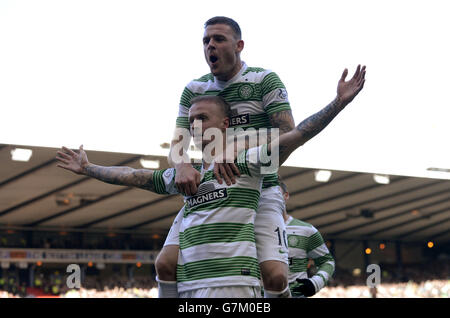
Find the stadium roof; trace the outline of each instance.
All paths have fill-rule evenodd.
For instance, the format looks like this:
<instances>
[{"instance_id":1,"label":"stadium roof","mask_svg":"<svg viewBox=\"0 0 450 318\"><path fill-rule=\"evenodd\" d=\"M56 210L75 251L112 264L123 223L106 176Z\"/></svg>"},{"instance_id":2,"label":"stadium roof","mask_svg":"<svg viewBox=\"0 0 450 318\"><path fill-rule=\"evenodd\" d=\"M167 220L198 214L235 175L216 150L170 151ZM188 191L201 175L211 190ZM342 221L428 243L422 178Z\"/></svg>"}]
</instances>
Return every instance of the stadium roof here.
<instances>
[{"instance_id":1,"label":"stadium roof","mask_svg":"<svg viewBox=\"0 0 450 318\"><path fill-rule=\"evenodd\" d=\"M57 168L55 157L57 149L51 148L8 145L0 145L0 229L46 230L100 232L167 233L182 204L182 197L157 195L144 190L107 184ZM280 174L289 188L288 212L295 217L313 224L328 239L353 239L411 241L433 240L440 242L450 242L450 180L410 177L391 175L389 185L374 182L373 174L342 171L333 171L328 182L315 182L315 170L295 167L281 167ZM90 162L101 165L125 165L141 169L140 158L160 160L160 168L167 168L166 157L94 151L87 151ZM28 162L12 161L10 151L17 147L30 149L34 152Z\"/></svg>"}]
</instances>

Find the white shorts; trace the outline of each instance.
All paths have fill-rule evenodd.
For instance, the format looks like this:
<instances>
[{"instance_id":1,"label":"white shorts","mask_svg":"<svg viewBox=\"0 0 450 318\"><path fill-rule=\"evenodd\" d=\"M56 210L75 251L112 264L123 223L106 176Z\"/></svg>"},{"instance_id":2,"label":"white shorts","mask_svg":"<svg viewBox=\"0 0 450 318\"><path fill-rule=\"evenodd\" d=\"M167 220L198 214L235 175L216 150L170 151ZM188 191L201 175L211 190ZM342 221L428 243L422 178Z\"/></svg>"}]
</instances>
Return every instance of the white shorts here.
<instances>
[{"instance_id":1,"label":"white shorts","mask_svg":"<svg viewBox=\"0 0 450 318\"><path fill-rule=\"evenodd\" d=\"M270 260L276 260L288 264L288 253L286 227L282 214L285 208L285 203L279 186L274 186L262 190L255 219L255 234L257 253L259 263ZM184 206L177 215L167 236L164 246L169 245L179 245L179 229L184 213Z\"/></svg>"},{"instance_id":2,"label":"white shorts","mask_svg":"<svg viewBox=\"0 0 450 318\"><path fill-rule=\"evenodd\" d=\"M255 234L257 251L257 255L259 263L271 260L276 260L288 264L288 253L286 227L283 216L283 212L285 208L285 203L279 186L274 186L262 190L258 208L255 220Z\"/></svg>"},{"instance_id":3,"label":"white shorts","mask_svg":"<svg viewBox=\"0 0 450 318\"><path fill-rule=\"evenodd\" d=\"M261 288L254 286L228 286L226 287L220 287L202 288L183 292L179 293L179 298L261 298Z\"/></svg>"}]
</instances>

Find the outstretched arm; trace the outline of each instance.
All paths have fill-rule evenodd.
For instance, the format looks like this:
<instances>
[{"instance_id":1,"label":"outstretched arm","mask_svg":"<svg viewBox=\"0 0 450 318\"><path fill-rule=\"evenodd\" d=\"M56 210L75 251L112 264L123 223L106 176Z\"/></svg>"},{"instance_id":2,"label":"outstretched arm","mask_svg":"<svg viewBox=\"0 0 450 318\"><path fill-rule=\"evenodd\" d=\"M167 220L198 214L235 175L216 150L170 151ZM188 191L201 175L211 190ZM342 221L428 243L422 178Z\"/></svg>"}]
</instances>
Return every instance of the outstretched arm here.
<instances>
[{"instance_id":1,"label":"outstretched arm","mask_svg":"<svg viewBox=\"0 0 450 318\"><path fill-rule=\"evenodd\" d=\"M354 75L350 80L346 82L345 79L348 73L348 69L345 69L338 84L337 95L335 99L328 105L320 111L304 120L294 129L287 133L280 136L274 143L278 143L279 149L279 165L282 165L293 151L321 132L356 96L363 88L365 81L366 66L361 68L359 64ZM269 151L272 149L273 145L269 144Z\"/></svg>"},{"instance_id":2,"label":"outstretched arm","mask_svg":"<svg viewBox=\"0 0 450 318\"><path fill-rule=\"evenodd\" d=\"M135 169L128 167L113 166L109 167L101 166L89 163L87 156L81 145L78 151L73 151L63 146L60 152L58 150L56 158L59 162L57 166L75 173L92 177L101 181L112 184L136 187L155 192L153 180L153 171L146 169Z\"/></svg>"}]
</instances>

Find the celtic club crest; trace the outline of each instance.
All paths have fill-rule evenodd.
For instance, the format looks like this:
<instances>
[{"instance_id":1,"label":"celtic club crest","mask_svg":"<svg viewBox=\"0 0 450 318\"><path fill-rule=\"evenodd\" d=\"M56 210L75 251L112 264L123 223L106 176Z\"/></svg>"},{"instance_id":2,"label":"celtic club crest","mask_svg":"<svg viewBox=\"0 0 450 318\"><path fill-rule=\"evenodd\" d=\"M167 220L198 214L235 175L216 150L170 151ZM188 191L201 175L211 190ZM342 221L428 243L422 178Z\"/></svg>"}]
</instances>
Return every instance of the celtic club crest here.
<instances>
[{"instance_id":1,"label":"celtic club crest","mask_svg":"<svg viewBox=\"0 0 450 318\"><path fill-rule=\"evenodd\" d=\"M290 236L288 239L289 246L296 246L298 243L298 238L294 236Z\"/></svg>"},{"instance_id":2,"label":"celtic club crest","mask_svg":"<svg viewBox=\"0 0 450 318\"><path fill-rule=\"evenodd\" d=\"M253 88L252 86L248 84L243 84L239 89L239 94L240 98L245 99L249 99L253 94Z\"/></svg>"}]
</instances>

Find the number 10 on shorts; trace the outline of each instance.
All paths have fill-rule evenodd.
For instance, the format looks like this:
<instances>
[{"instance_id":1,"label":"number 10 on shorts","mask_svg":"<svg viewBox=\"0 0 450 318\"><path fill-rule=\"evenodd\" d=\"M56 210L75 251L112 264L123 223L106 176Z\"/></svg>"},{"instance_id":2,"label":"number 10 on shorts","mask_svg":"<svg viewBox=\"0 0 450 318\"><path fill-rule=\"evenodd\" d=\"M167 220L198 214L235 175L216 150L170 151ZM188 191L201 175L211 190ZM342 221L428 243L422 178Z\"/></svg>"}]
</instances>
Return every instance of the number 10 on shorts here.
<instances>
[{"instance_id":1,"label":"number 10 on shorts","mask_svg":"<svg viewBox=\"0 0 450 318\"><path fill-rule=\"evenodd\" d=\"M278 241L278 245L282 247L284 242L284 247L288 248L287 241L287 237L286 232L284 229L281 234L281 231L279 227L277 227L275 231L277 233L279 242Z\"/></svg>"}]
</instances>

